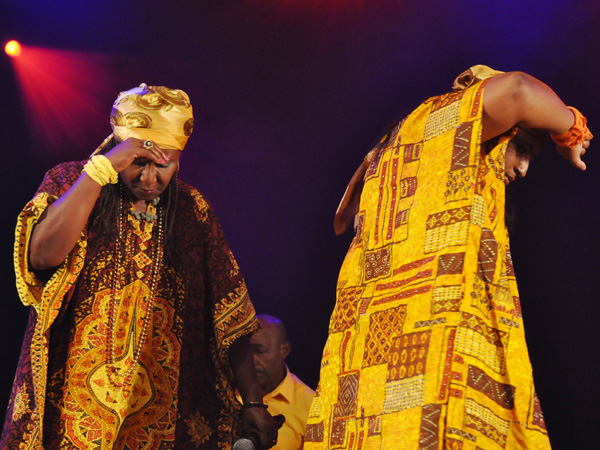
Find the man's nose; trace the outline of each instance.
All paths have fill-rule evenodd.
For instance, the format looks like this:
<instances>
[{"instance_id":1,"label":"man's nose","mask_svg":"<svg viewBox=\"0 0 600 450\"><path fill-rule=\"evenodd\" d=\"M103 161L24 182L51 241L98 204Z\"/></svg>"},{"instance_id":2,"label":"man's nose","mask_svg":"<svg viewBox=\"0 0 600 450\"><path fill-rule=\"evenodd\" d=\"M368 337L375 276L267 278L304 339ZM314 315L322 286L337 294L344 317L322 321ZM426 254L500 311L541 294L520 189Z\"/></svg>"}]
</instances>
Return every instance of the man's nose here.
<instances>
[{"instance_id":1,"label":"man's nose","mask_svg":"<svg viewBox=\"0 0 600 450\"><path fill-rule=\"evenodd\" d=\"M157 170L156 166L152 163L147 163L142 170L140 178L142 182L149 183L155 183L157 179Z\"/></svg>"}]
</instances>

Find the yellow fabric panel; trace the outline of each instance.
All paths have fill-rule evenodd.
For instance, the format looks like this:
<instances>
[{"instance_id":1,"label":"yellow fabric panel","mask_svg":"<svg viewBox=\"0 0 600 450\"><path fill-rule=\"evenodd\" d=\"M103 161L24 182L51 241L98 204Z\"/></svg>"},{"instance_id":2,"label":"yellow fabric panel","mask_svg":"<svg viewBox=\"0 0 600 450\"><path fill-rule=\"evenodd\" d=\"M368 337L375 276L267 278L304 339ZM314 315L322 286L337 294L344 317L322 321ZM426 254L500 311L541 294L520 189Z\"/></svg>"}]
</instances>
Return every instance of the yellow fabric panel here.
<instances>
[{"instance_id":1,"label":"yellow fabric panel","mask_svg":"<svg viewBox=\"0 0 600 450\"><path fill-rule=\"evenodd\" d=\"M17 291L21 300L24 305L33 307L38 315L32 339L35 344L31 346L30 353L31 372L35 391L33 400L23 397L22 401L27 405L31 400L37 407L32 410L32 419L38 423L36 434L28 439L24 437L24 441L30 440L32 448L41 448L47 379L49 334L48 330L60 311L64 298L75 283L84 263L87 242L82 238L77 242L73 250L67 257L64 263L57 268L49 281L44 284L29 267L29 241L34 228L49 205L57 199L44 192L37 194L26 206L18 217L15 233L14 258Z\"/></svg>"},{"instance_id":2,"label":"yellow fabric panel","mask_svg":"<svg viewBox=\"0 0 600 450\"><path fill-rule=\"evenodd\" d=\"M47 329L59 310L64 293L72 286L81 270L85 254L86 242L83 235L76 244L73 252L68 256L63 264L57 268L50 280L46 283L40 280L30 268L29 263L29 241L34 228L49 205L54 202L57 198L43 192L36 195L25 207L18 217L15 233L14 260L17 288L20 298L24 305L34 307L39 315L45 309L50 306L53 312L50 319L46 323Z\"/></svg>"},{"instance_id":3,"label":"yellow fabric panel","mask_svg":"<svg viewBox=\"0 0 600 450\"><path fill-rule=\"evenodd\" d=\"M305 449L490 449L546 449L550 447L534 388L504 218L504 155L510 136L502 137L488 154L480 143L482 104L485 81L462 91L428 99L392 131L383 149L375 156L366 174L357 221L357 234L347 254L338 279L336 305L330 321L328 340L324 349L319 386L309 414Z\"/></svg>"}]
</instances>

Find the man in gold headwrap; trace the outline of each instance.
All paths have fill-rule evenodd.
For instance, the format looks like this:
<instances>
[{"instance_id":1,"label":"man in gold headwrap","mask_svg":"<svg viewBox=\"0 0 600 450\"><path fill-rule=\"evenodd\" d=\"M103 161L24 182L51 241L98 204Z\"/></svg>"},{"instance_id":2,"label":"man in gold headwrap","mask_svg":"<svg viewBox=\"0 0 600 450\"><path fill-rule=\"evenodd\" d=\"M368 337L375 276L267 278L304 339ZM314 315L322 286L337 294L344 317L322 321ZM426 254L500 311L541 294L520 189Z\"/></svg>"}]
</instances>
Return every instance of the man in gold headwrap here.
<instances>
[{"instance_id":1,"label":"man in gold headwrap","mask_svg":"<svg viewBox=\"0 0 600 450\"><path fill-rule=\"evenodd\" d=\"M368 156L353 178L336 214L335 229L340 234L354 221L356 235L345 258L337 284L337 301L329 325L329 335L323 354L320 381L310 410L304 449L487 450L550 449L540 405L535 392L505 222L505 185L526 174L531 158L539 151L548 132L557 145L557 150L577 168L586 170L582 159L591 138L584 116L565 105L548 86L521 72L503 73L478 65L458 77L451 93L428 99L388 132Z\"/></svg>"},{"instance_id":2,"label":"man in gold headwrap","mask_svg":"<svg viewBox=\"0 0 600 450\"><path fill-rule=\"evenodd\" d=\"M192 106L184 91L142 85L119 95L110 114L113 132L87 161L63 163L48 172L34 198L20 214L16 231L15 262L18 289L22 302L32 308L0 445L1 449L229 449L236 437L253 432L263 450L276 444L276 423L263 406L248 336L259 327L238 266L224 238L219 222L205 197L198 190L177 179L179 159L193 128ZM243 400L243 407L234 397L236 386Z\"/></svg>"}]
</instances>

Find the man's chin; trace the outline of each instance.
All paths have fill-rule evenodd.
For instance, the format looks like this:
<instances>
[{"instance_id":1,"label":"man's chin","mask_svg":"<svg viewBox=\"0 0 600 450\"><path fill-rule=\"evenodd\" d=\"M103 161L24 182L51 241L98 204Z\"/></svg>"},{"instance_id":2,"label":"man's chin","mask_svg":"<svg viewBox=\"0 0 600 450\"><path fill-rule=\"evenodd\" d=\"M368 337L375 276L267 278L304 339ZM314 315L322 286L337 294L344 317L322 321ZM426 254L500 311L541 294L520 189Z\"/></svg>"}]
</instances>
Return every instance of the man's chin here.
<instances>
[{"instance_id":1,"label":"man's chin","mask_svg":"<svg viewBox=\"0 0 600 450\"><path fill-rule=\"evenodd\" d=\"M261 387L267 384L268 384L268 379L265 375L258 372L257 373L257 379Z\"/></svg>"}]
</instances>

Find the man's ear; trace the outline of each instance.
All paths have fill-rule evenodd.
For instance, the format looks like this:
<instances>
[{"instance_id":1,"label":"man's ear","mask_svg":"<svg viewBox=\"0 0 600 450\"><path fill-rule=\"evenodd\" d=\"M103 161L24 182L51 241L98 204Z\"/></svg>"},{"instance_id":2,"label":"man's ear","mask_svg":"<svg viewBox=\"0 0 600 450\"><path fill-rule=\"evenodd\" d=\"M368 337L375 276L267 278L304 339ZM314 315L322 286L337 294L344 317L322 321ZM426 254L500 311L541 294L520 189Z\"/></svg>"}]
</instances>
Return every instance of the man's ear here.
<instances>
[{"instance_id":1,"label":"man's ear","mask_svg":"<svg viewBox=\"0 0 600 450\"><path fill-rule=\"evenodd\" d=\"M287 358L287 357L291 351L291 345L290 341L285 341L285 342L281 344L281 348L280 349L282 358L284 359Z\"/></svg>"}]
</instances>

